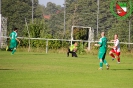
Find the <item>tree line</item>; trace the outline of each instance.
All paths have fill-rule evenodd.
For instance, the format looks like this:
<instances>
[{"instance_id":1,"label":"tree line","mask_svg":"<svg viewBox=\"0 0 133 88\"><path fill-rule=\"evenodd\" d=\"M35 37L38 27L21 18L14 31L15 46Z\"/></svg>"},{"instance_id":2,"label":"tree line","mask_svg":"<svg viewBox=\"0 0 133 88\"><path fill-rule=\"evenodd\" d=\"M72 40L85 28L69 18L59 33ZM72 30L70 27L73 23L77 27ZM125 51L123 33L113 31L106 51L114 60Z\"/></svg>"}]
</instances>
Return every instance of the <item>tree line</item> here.
<instances>
[{"instance_id":1,"label":"tree line","mask_svg":"<svg viewBox=\"0 0 133 88\"><path fill-rule=\"evenodd\" d=\"M101 37L100 36L100 31L105 31L109 40L113 38L114 33L118 33L121 42L128 42L129 35L129 20L133 17L132 15L128 17L128 18L124 20L120 20L118 19L114 16L113 15L110 10L110 6L111 0L100 0L99 5L99 12L97 12L98 10L97 0L66 0L65 7L61 7L61 6L51 2L48 2L46 6L40 5L38 0L34 0L33 4L31 0L2 0L2 16L6 17L8 22L7 23L7 32L8 30L7 36L11 32L14 27L18 27L19 28L18 35L22 37L28 37L27 27L28 27L28 28L30 32L30 37L35 38L48 38L69 39L71 38L70 34L72 25L73 26L88 26L93 28L91 29L94 29L95 36L95 40L99 40L97 36ZM75 39L79 39L83 40L88 38L86 37L89 36L85 33L85 30L80 30L79 32L79 28L75 29ZM37 40L32 40L31 43L32 47L44 47L46 44L46 42ZM49 43L51 48L60 48L62 45L61 41L52 41ZM131 19L131 28L130 32L131 36L131 40L129 41L133 42L133 22ZM22 44L21 46L27 47L28 45L28 40L22 40ZM98 35L97 34L97 13L98 15L98 26L99 24L98 31ZM33 11L34 20L32 24L32 8L34 8ZM65 31L64 28L64 19L65 21ZM65 43L64 45L69 45L69 43ZM25 26L27 21L28 25L29 26ZM64 9L65 11L65 19L64 16Z\"/></svg>"}]
</instances>

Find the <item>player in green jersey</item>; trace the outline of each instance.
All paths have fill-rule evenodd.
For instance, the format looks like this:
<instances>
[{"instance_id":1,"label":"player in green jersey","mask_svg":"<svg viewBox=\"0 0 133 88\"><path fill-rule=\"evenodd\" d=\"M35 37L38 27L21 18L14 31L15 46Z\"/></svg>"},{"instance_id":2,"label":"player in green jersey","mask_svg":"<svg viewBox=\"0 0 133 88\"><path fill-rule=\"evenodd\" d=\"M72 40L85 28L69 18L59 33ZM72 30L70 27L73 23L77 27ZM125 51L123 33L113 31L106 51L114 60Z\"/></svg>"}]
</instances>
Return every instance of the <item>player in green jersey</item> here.
<instances>
[{"instance_id":1,"label":"player in green jersey","mask_svg":"<svg viewBox=\"0 0 133 88\"><path fill-rule=\"evenodd\" d=\"M100 61L100 66L99 70L102 70L103 68L103 63L106 64L107 68L106 66L107 70L109 69L109 65L105 59L107 48L107 38L105 37L105 33L103 32L102 31L100 40L97 45L96 43L95 46L99 46L99 50L98 57Z\"/></svg>"},{"instance_id":2,"label":"player in green jersey","mask_svg":"<svg viewBox=\"0 0 133 88\"><path fill-rule=\"evenodd\" d=\"M16 50L18 43L20 43L19 39L17 38L17 34L18 28L14 28L14 30L10 35L10 44L9 49L7 46L6 50L8 51L12 51L11 55L12 53L13 55L16 51Z\"/></svg>"},{"instance_id":3,"label":"player in green jersey","mask_svg":"<svg viewBox=\"0 0 133 88\"><path fill-rule=\"evenodd\" d=\"M76 53L77 51L77 45L78 45L76 41L74 44L73 44L68 48L67 55L69 58L69 53L72 53L72 57L78 57Z\"/></svg>"}]
</instances>

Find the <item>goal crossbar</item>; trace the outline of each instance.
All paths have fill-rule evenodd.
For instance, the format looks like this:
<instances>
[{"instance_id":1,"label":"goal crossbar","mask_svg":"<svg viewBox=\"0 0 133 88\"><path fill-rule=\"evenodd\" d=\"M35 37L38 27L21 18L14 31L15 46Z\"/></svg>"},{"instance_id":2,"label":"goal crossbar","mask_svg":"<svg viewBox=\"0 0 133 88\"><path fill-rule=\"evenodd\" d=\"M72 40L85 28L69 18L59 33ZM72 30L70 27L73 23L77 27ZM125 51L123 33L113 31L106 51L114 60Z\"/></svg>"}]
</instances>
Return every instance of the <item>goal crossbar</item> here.
<instances>
[{"instance_id":1,"label":"goal crossbar","mask_svg":"<svg viewBox=\"0 0 133 88\"><path fill-rule=\"evenodd\" d=\"M86 28L88 31L88 41L87 39L88 45L88 50L90 50L90 46L91 36L91 30L92 32L91 27L79 26L72 26L71 31L71 46L73 41L74 41L73 34L74 27L75 28Z\"/></svg>"}]
</instances>

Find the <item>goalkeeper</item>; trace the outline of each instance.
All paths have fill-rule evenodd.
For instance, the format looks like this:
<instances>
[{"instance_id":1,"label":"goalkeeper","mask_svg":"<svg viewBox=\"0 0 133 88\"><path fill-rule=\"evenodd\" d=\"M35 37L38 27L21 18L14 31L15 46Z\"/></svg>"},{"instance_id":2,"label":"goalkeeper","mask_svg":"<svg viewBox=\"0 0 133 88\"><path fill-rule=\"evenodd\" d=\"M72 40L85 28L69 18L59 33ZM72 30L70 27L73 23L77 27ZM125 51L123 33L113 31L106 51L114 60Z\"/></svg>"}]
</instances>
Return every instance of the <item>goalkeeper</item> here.
<instances>
[{"instance_id":1,"label":"goalkeeper","mask_svg":"<svg viewBox=\"0 0 133 88\"><path fill-rule=\"evenodd\" d=\"M72 57L78 57L76 53L77 51L77 45L78 45L76 41L75 43L71 45L68 49L67 53L67 57L69 57L69 53L73 54L72 55Z\"/></svg>"}]
</instances>

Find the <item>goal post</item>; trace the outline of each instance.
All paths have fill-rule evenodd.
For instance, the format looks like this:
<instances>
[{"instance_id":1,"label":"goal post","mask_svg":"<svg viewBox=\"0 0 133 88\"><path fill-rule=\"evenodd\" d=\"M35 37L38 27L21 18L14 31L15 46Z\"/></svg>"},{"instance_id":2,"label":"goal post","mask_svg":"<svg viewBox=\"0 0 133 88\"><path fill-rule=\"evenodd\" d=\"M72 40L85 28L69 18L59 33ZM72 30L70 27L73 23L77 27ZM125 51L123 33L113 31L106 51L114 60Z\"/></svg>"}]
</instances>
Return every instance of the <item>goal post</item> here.
<instances>
[{"instance_id":1,"label":"goal post","mask_svg":"<svg viewBox=\"0 0 133 88\"><path fill-rule=\"evenodd\" d=\"M89 30L88 31L88 40L82 40L81 41L88 42L88 50L90 50L90 45L91 41L94 41L94 29L93 31L91 27L79 26L72 26L71 31L71 44L72 46L72 42L75 41L80 41L80 40L74 40L74 33L73 35L74 31L73 33L75 27L76 28L81 28Z\"/></svg>"},{"instance_id":2,"label":"goal post","mask_svg":"<svg viewBox=\"0 0 133 88\"><path fill-rule=\"evenodd\" d=\"M0 49L1 47L1 38L2 34L1 33L1 13L0 16Z\"/></svg>"},{"instance_id":3,"label":"goal post","mask_svg":"<svg viewBox=\"0 0 133 88\"><path fill-rule=\"evenodd\" d=\"M0 16L0 48L2 48L6 47L7 43L7 39L2 37L2 36L6 36L7 32L7 18L3 17L1 13Z\"/></svg>"}]
</instances>

